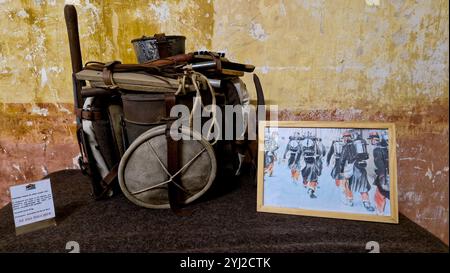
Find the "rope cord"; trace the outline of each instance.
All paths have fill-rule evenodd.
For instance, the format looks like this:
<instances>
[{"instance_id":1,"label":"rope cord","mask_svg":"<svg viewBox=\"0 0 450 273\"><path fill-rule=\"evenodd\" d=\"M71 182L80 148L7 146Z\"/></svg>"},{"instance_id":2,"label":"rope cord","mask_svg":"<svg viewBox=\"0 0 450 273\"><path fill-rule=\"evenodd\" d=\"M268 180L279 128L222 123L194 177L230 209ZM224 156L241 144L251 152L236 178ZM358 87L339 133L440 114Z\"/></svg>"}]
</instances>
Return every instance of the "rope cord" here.
<instances>
[{"instance_id":1,"label":"rope cord","mask_svg":"<svg viewBox=\"0 0 450 273\"><path fill-rule=\"evenodd\" d=\"M196 110L199 105L205 109L202 99L198 82L202 81L205 82L212 97L211 106L212 117L213 121L208 129L206 139L209 141L215 124L217 129L219 128L217 119L216 114L216 97L215 92L208 80L207 77L200 73L193 70L191 65L187 65L183 67L184 71L183 76L179 80L179 86L175 94L176 95L182 94L186 94L185 83L186 85L186 79L190 79L195 90L196 94L194 102L192 111L189 118L189 124L190 128L193 128L193 118ZM219 138L215 137L213 142L209 143L212 145L216 144Z\"/></svg>"}]
</instances>

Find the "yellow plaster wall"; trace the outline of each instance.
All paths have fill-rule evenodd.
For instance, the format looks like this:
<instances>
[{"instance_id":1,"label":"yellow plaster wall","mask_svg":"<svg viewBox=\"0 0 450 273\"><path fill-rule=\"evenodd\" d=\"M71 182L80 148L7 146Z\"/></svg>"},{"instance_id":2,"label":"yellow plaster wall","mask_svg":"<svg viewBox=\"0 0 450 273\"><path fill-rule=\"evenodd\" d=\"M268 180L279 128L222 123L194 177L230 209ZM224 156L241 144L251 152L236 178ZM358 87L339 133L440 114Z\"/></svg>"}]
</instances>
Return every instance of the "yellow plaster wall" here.
<instances>
[{"instance_id":1,"label":"yellow plaster wall","mask_svg":"<svg viewBox=\"0 0 450 273\"><path fill-rule=\"evenodd\" d=\"M130 39L161 32L186 35L187 39L187 51L202 49L225 51L230 59L255 64L270 104L278 104L283 119L338 120L364 120L391 121L397 124L399 137L398 150L400 211L448 243L448 43L449 5L447 0L414 1L410 0L206 0L199 1L179 0L168 1L148 0L126 1L102 0L0 0L0 135L0 201L7 202L7 189L9 185L37 178L51 171L74 166L73 159L78 153L73 132L72 98L70 62L63 12L64 3L74 4L78 11L84 61L91 60L107 61L117 59L127 62L135 62ZM251 77L245 76L249 89L254 94Z\"/></svg>"},{"instance_id":2,"label":"yellow plaster wall","mask_svg":"<svg viewBox=\"0 0 450 273\"><path fill-rule=\"evenodd\" d=\"M99 0L73 0L69 1L57 0L0 0L1 37L0 42L0 103L72 103L70 63L63 9L65 3L72 3L78 8L80 36L84 61L91 60L107 61L117 59L127 62L135 62L134 52L130 41L143 35L152 35L158 32L164 32L172 34L184 34L187 38L187 50L210 47L213 27L213 5L207 1L191 1L187 0L173 1L151 1L147 0L129 1Z\"/></svg>"},{"instance_id":3,"label":"yellow plaster wall","mask_svg":"<svg viewBox=\"0 0 450 273\"><path fill-rule=\"evenodd\" d=\"M277 0L255 1L231 0L233 1L214 1L216 10L213 47L229 51L229 55L240 60L245 60L258 66L257 70L262 76L268 99L280 105L293 108L310 109L333 107L352 108L361 107L375 111L381 107L387 112L407 107L421 101L425 103L437 99L448 99L448 0L419 1L381 0L379 6L370 6L371 1L358 0L310 1ZM378 102L375 104L366 104L368 100Z\"/></svg>"}]
</instances>

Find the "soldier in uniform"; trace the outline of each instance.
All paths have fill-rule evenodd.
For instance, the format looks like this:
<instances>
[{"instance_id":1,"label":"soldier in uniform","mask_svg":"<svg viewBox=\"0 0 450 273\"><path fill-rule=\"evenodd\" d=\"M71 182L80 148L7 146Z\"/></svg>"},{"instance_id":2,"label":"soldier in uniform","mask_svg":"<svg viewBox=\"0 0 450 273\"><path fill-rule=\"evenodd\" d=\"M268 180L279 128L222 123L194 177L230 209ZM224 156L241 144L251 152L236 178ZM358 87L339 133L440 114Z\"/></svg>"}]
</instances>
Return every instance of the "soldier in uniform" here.
<instances>
[{"instance_id":1,"label":"soldier in uniform","mask_svg":"<svg viewBox=\"0 0 450 273\"><path fill-rule=\"evenodd\" d=\"M323 166L323 159L326 155L326 148L324 144L323 143L321 138L317 138L316 141L318 152L318 154L316 159L319 170L318 176L320 176L322 172Z\"/></svg>"},{"instance_id":2,"label":"soldier in uniform","mask_svg":"<svg viewBox=\"0 0 450 273\"><path fill-rule=\"evenodd\" d=\"M321 159L321 150L320 150L317 142L317 138L309 135L302 142L302 157L304 161L305 165L301 171L303 179L303 184L308 188L307 192L310 198L318 198L315 194L318 183L318 179L320 175L321 171L321 165L319 162Z\"/></svg>"},{"instance_id":3,"label":"soldier in uniform","mask_svg":"<svg viewBox=\"0 0 450 273\"><path fill-rule=\"evenodd\" d=\"M328 166L330 165L331 159L334 155L334 165L331 171L331 176L335 181L336 186L340 188L340 182L343 178L343 177L339 170L340 166L340 159L342 154L342 150L343 142L339 139L334 141L333 141L330 148L328 152L326 161Z\"/></svg>"},{"instance_id":4,"label":"soldier in uniform","mask_svg":"<svg viewBox=\"0 0 450 273\"><path fill-rule=\"evenodd\" d=\"M374 146L373 153L373 157L375 168L375 174L376 176L373 184L377 187L376 190L374 200L375 198L376 211L378 215L383 215L385 210L386 200L390 198L389 164L388 147L388 142L387 135L380 136L377 132L371 132L369 135L370 144Z\"/></svg>"},{"instance_id":5,"label":"soldier in uniform","mask_svg":"<svg viewBox=\"0 0 450 273\"><path fill-rule=\"evenodd\" d=\"M344 133L344 138L345 144L343 148L342 156L340 162L340 170L344 178L343 183L344 190L346 197L346 204L353 207L353 193L358 192L360 193L363 205L367 211L372 212L375 210L372 206L370 202L368 193L371 187L368 180L366 168L367 164L366 160L370 157L367 152L367 142L363 139L361 135L356 132L352 133L348 131Z\"/></svg>"},{"instance_id":6,"label":"soldier in uniform","mask_svg":"<svg viewBox=\"0 0 450 273\"><path fill-rule=\"evenodd\" d=\"M272 133L272 135L266 134L265 139L264 160L265 164L264 173L266 173L270 176L272 176L274 167L274 164L277 159L276 156L276 152L279 148L275 134Z\"/></svg>"},{"instance_id":7,"label":"soldier in uniform","mask_svg":"<svg viewBox=\"0 0 450 273\"><path fill-rule=\"evenodd\" d=\"M300 166L299 161L301 153L301 145L300 143L301 139L300 134L299 132L295 132L292 136L289 137L289 140L287 145L283 156L283 160L286 160L287 155L288 157L287 167L291 170L291 176L293 183L298 182L299 176L299 172Z\"/></svg>"}]
</instances>

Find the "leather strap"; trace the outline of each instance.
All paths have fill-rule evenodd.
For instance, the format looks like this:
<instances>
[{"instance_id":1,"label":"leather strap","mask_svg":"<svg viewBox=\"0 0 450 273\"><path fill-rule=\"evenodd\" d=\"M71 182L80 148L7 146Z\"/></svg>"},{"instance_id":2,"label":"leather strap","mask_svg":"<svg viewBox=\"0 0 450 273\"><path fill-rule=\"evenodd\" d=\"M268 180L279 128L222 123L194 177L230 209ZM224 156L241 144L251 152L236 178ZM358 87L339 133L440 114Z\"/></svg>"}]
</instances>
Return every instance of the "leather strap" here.
<instances>
[{"instance_id":1,"label":"leather strap","mask_svg":"<svg viewBox=\"0 0 450 273\"><path fill-rule=\"evenodd\" d=\"M257 118L256 129L257 135L259 132L259 118L258 114L261 107L263 107L263 110L266 111L265 106L265 101L264 94L261 83L259 77L255 74L253 74L253 79L256 91L257 99ZM259 154L257 152L255 157L251 156L255 160L252 164L254 165L255 171L257 171L256 165L257 167L257 165ZM267 118L266 112L264 115L264 120L268 119ZM257 176L256 174L255 177L255 181L256 183ZM251 149L248 150L251 151Z\"/></svg>"},{"instance_id":2,"label":"leather strap","mask_svg":"<svg viewBox=\"0 0 450 273\"><path fill-rule=\"evenodd\" d=\"M105 84L106 85L107 85L109 89L114 89L118 87L116 83L114 82L113 78L114 66L122 63L119 61L111 61L113 62L106 63L102 71L102 78Z\"/></svg>"},{"instance_id":3,"label":"leather strap","mask_svg":"<svg viewBox=\"0 0 450 273\"><path fill-rule=\"evenodd\" d=\"M167 122L165 133L167 142L167 168L169 173L172 174L176 173L179 169L179 142L173 139L170 134L172 125L176 118L170 118L170 112L172 108L176 103L176 99L175 95L171 93L167 93L165 96L166 116ZM178 176L173 177L171 182L168 183L168 191L169 203L172 210L176 215L183 216L189 215L192 213L187 210L182 210L184 199L183 193L181 189L179 189L177 185L181 186L180 179L180 175L176 175Z\"/></svg>"},{"instance_id":4,"label":"leather strap","mask_svg":"<svg viewBox=\"0 0 450 273\"><path fill-rule=\"evenodd\" d=\"M257 97L257 107L265 106L265 101L264 94L261 83L259 77L255 74L253 74L253 79L255 86ZM266 118L266 115L265 116Z\"/></svg>"},{"instance_id":5,"label":"leather strap","mask_svg":"<svg viewBox=\"0 0 450 273\"><path fill-rule=\"evenodd\" d=\"M117 178L118 174L118 170L119 164L116 164L110 171L100 182L101 186L102 186L103 190L96 198L96 199L100 199L104 198L111 188L113 184L113 183Z\"/></svg>"},{"instance_id":6,"label":"leather strap","mask_svg":"<svg viewBox=\"0 0 450 273\"><path fill-rule=\"evenodd\" d=\"M220 72L221 70L222 72L222 63L220 58L221 57L210 53L210 56L212 56L213 60L216 64L216 68L215 66L216 71Z\"/></svg>"},{"instance_id":7,"label":"leather strap","mask_svg":"<svg viewBox=\"0 0 450 273\"><path fill-rule=\"evenodd\" d=\"M96 121L97 120L102 120L104 116L102 112L100 111L94 111L77 108L76 110L75 108L76 116L80 118L80 119Z\"/></svg>"}]
</instances>

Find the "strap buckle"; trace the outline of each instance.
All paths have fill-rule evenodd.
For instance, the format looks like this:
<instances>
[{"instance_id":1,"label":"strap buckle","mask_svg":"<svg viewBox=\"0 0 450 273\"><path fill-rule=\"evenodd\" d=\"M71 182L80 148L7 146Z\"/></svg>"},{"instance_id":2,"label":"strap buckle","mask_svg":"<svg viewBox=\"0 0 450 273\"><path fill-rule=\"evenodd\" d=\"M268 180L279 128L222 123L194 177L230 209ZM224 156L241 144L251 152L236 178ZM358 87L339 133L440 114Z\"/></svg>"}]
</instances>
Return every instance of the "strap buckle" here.
<instances>
[{"instance_id":1,"label":"strap buckle","mask_svg":"<svg viewBox=\"0 0 450 273\"><path fill-rule=\"evenodd\" d=\"M116 60L114 61L112 61L105 64L102 73L102 77L104 82L108 89L115 89L120 87L114 82L113 75L114 66L117 64L121 64L121 62Z\"/></svg>"}]
</instances>

